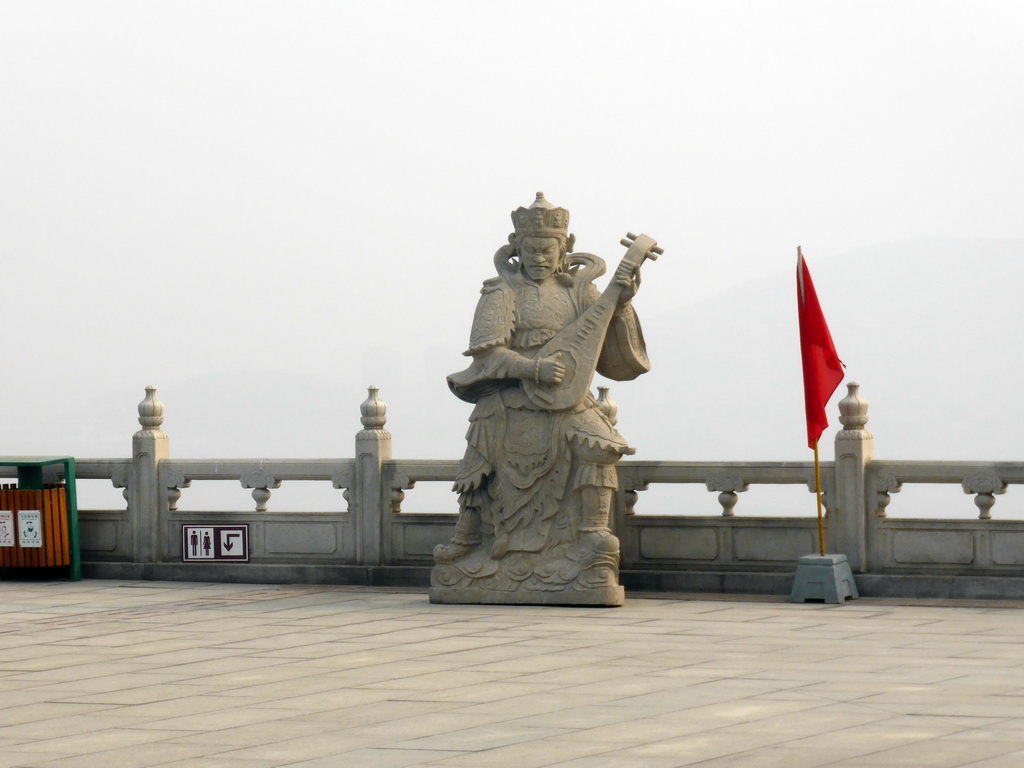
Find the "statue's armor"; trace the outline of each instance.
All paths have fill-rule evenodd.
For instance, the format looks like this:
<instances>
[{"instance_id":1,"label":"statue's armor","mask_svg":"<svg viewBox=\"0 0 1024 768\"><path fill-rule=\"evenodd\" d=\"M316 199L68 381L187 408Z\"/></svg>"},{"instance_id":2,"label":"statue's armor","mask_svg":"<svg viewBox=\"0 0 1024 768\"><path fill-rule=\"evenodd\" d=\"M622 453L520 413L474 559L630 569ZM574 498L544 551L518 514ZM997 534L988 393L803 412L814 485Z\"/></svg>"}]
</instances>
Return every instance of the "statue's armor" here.
<instances>
[{"instance_id":1,"label":"statue's armor","mask_svg":"<svg viewBox=\"0 0 1024 768\"><path fill-rule=\"evenodd\" d=\"M536 284L516 272L484 282L467 353L474 360L468 369L448 378L455 394L476 404L470 419L466 453L460 464L453 490L459 493L461 507L480 514L483 533L495 536L497 553L521 551L535 552L550 545L553 539L571 541L582 524L578 503L573 503L573 493L586 486L614 489L618 483L614 463L631 449L590 395L572 410L560 411L541 410L528 401L518 380L508 376L516 359L532 359L538 349L586 310L598 297L597 288L570 272ZM611 324L624 326L615 337L637 339L639 346L626 362L616 351L609 367L629 368L646 362L638 321L631 307L625 307Z\"/></svg>"},{"instance_id":2,"label":"statue's armor","mask_svg":"<svg viewBox=\"0 0 1024 768\"><path fill-rule=\"evenodd\" d=\"M535 351L548 341L561 329L573 321L578 315L577 309L570 297L570 292L556 280L551 280L539 285L527 282L522 283L516 292L516 306L513 339L510 346L514 350L525 352Z\"/></svg>"}]
</instances>

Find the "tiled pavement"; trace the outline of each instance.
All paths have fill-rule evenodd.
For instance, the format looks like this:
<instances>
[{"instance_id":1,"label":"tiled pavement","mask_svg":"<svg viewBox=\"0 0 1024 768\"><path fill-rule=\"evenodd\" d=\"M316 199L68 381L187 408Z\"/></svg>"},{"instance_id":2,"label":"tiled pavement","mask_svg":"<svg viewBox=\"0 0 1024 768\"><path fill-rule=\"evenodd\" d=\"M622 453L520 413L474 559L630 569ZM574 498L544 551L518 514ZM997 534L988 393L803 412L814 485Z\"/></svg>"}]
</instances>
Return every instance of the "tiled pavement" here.
<instances>
[{"instance_id":1,"label":"tiled pavement","mask_svg":"<svg viewBox=\"0 0 1024 768\"><path fill-rule=\"evenodd\" d=\"M842 606L688 596L631 598L620 610L429 605L423 592L312 586L219 585L154 582L0 583L0 767L341 768L428 766L452 768L670 768L675 766L775 768L928 767L1021 768L1024 758L1024 603L940 605L862 599Z\"/></svg>"}]
</instances>

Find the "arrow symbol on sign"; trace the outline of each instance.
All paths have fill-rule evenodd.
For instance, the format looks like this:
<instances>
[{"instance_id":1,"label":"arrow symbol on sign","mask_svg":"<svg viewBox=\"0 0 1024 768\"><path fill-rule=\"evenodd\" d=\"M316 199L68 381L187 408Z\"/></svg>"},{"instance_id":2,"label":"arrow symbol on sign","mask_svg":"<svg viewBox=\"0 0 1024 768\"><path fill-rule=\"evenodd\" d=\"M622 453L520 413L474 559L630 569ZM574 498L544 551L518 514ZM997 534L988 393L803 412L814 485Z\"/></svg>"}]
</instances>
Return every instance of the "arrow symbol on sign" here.
<instances>
[{"instance_id":1,"label":"arrow symbol on sign","mask_svg":"<svg viewBox=\"0 0 1024 768\"><path fill-rule=\"evenodd\" d=\"M232 539L241 537L241 533L225 533L223 540L223 549L229 552L233 549L234 543Z\"/></svg>"}]
</instances>

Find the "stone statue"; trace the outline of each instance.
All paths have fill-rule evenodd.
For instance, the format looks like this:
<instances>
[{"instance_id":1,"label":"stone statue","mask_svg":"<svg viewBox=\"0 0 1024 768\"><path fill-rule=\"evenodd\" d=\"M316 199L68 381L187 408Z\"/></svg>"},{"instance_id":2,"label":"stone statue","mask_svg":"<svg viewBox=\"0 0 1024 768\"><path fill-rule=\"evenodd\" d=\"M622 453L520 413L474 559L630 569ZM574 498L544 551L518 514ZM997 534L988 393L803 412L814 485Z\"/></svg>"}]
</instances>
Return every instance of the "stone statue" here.
<instances>
[{"instance_id":1,"label":"stone statue","mask_svg":"<svg viewBox=\"0 0 1024 768\"><path fill-rule=\"evenodd\" d=\"M572 254L575 236L568 233L569 211L550 204L539 191L534 202L511 213L515 231L493 257L498 276L484 281L466 354L473 359L468 368L447 378L454 395L474 405L464 454L454 486L461 508L451 543L435 547L429 599L439 603L506 603L582 605L621 605L624 591L618 584L619 542L607 526L617 483L616 461L633 452L589 391L594 372L615 380L631 380L650 369L642 332L631 301L640 284L640 263L662 252L648 236L628 235L626 255L603 294L592 282L605 273L604 260L589 253Z\"/></svg>"}]
</instances>

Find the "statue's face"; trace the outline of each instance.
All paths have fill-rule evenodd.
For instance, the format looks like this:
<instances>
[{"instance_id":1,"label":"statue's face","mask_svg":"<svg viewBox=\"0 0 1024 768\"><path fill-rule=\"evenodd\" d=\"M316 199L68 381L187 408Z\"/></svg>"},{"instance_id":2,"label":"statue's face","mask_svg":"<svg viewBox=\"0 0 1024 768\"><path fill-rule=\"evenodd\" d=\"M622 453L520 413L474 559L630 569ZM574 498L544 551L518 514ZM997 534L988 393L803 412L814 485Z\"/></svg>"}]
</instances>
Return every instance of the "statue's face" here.
<instances>
[{"instance_id":1,"label":"statue's face","mask_svg":"<svg viewBox=\"0 0 1024 768\"><path fill-rule=\"evenodd\" d=\"M519 253L525 274L535 282L541 282L551 277L556 273L561 255L561 241L555 237L544 237L528 236L523 238L519 247Z\"/></svg>"}]
</instances>

